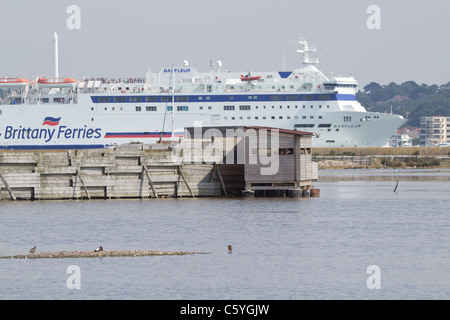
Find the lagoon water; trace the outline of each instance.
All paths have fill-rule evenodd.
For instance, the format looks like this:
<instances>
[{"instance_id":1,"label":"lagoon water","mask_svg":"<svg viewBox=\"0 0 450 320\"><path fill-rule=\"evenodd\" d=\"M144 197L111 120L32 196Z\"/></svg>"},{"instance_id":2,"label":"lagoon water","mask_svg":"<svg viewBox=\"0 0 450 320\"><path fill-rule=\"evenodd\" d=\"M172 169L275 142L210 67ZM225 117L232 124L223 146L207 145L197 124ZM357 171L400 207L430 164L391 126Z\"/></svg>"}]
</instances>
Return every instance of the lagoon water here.
<instances>
[{"instance_id":1,"label":"lagoon water","mask_svg":"<svg viewBox=\"0 0 450 320\"><path fill-rule=\"evenodd\" d=\"M0 259L0 299L162 299L167 300L202 299L298 300L303 299L450 299L450 279L448 275L450 260L450 171L440 170L320 170L317 185L321 192L320 198L222 198L66 201L0 202L0 256L26 254L35 244L39 252L90 250L102 245L105 250L147 250L208 252L200 255L69 259ZM80 289L69 289L67 267L77 265L80 271ZM367 267L376 265L380 269L375 282ZM368 278L380 285L379 289L368 289ZM233 244L233 253L229 254L226 247ZM397 180L399 180L397 191L393 192Z\"/></svg>"}]
</instances>

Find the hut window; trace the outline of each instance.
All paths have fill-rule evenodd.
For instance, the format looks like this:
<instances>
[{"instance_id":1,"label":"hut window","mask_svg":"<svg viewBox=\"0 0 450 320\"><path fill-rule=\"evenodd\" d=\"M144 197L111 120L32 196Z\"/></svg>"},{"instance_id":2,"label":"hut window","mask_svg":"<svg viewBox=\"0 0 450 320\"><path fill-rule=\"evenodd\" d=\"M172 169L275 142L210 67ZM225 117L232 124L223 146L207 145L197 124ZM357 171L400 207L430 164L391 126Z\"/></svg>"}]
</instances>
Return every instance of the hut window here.
<instances>
[{"instance_id":1,"label":"hut window","mask_svg":"<svg viewBox=\"0 0 450 320\"><path fill-rule=\"evenodd\" d=\"M294 153L294 149L292 148L280 148L279 151L279 155L287 155L292 154Z\"/></svg>"}]
</instances>

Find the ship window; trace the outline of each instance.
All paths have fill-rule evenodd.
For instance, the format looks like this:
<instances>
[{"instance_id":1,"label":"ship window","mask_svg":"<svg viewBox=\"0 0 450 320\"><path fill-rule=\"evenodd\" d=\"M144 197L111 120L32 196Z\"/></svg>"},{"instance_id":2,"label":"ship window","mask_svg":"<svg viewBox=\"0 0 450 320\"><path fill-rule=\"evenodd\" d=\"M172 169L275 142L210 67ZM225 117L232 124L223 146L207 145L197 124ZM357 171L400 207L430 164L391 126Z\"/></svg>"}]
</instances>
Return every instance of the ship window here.
<instances>
[{"instance_id":1,"label":"ship window","mask_svg":"<svg viewBox=\"0 0 450 320\"><path fill-rule=\"evenodd\" d=\"M145 98L144 96L144 101L147 102L155 102L157 101L157 97L153 96L146 96Z\"/></svg>"},{"instance_id":2,"label":"ship window","mask_svg":"<svg viewBox=\"0 0 450 320\"><path fill-rule=\"evenodd\" d=\"M114 102L125 102L126 100L126 98L124 97L114 97Z\"/></svg>"},{"instance_id":3,"label":"ship window","mask_svg":"<svg viewBox=\"0 0 450 320\"><path fill-rule=\"evenodd\" d=\"M155 106L146 106L146 111L157 111L157 107Z\"/></svg>"},{"instance_id":4,"label":"ship window","mask_svg":"<svg viewBox=\"0 0 450 320\"><path fill-rule=\"evenodd\" d=\"M279 116L279 119L283 119L283 116Z\"/></svg>"},{"instance_id":5,"label":"ship window","mask_svg":"<svg viewBox=\"0 0 450 320\"><path fill-rule=\"evenodd\" d=\"M137 106L135 107L136 111L139 111L137 112L141 111L141 106Z\"/></svg>"},{"instance_id":6,"label":"ship window","mask_svg":"<svg viewBox=\"0 0 450 320\"><path fill-rule=\"evenodd\" d=\"M275 116L271 116L271 119L275 119Z\"/></svg>"},{"instance_id":7,"label":"ship window","mask_svg":"<svg viewBox=\"0 0 450 320\"><path fill-rule=\"evenodd\" d=\"M255 120L258 120L258 116L255 116ZM1 111L0 113L1 115Z\"/></svg>"},{"instance_id":8,"label":"ship window","mask_svg":"<svg viewBox=\"0 0 450 320\"><path fill-rule=\"evenodd\" d=\"M141 97L132 96L131 98L130 96L130 102L141 102Z\"/></svg>"},{"instance_id":9,"label":"ship window","mask_svg":"<svg viewBox=\"0 0 450 320\"><path fill-rule=\"evenodd\" d=\"M246 110L248 110L246 111L250 110L250 105L241 105L240 104L239 109L243 111Z\"/></svg>"},{"instance_id":10,"label":"ship window","mask_svg":"<svg viewBox=\"0 0 450 320\"><path fill-rule=\"evenodd\" d=\"M176 101L181 102L187 102L188 100L188 96L177 96L176 99Z\"/></svg>"},{"instance_id":11,"label":"ship window","mask_svg":"<svg viewBox=\"0 0 450 320\"><path fill-rule=\"evenodd\" d=\"M170 96L162 96L161 98L161 102L172 102L172 97Z\"/></svg>"},{"instance_id":12,"label":"ship window","mask_svg":"<svg viewBox=\"0 0 450 320\"><path fill-rule=\"evenodd\" d=\"M42 98L41 101L43 103L49 103L49 98Z\"/></svg>"},{"instance_id":13,"label":"ship window","mask_svg":"<svg viewBox=\"0 0 450 320\"><path fill-rule=\"evenodd\" d=\"M110 102L110 97L98 97L98 102L101 103L106 103Z\"/></svg>"},{"instance_id":14,"label":"ship window","mask_svg":"<svg viewBox=\"0 0 450 320\"><path fill-rule=\"evenodd\" d=\"M291 119L291 117L289 116L287 116L287 119Z\"/></svg>"},{"instance_id":15,"label":"ship window","mask_svg":"<svg viewBox=\"0 0 450 320\"><path fill-rule=\"evenodd\" d=\"M208 110L211 110L213 108L210 106L208 106Z\"/></svg>"},{"instance_id":16,"label":"ship window","mask_svg":"<svg viewBox=\"0 0 450 320\"><path fill-rule=\"evenodd\" d=\"M241 116L238 118L241 120L243 120L243 117Z\"/></svg>"},{"instance_id":17,"label":"ship window","mask_svg":"<svg viewBox=\"0 0 450 320\"><path fill-rule=\"evenodd\" d=\"M235 110L235 106L229 106L225 105L224 108L225 111L230 111Z\"/></svg>"},{"instance_id":18,"label":"ship window","mask_svg":"<svg viewBox=\"0 0 450 320\"><path fill-rule=\"evenodd\" d=\"M266 116L261 117L264 119L266 119Z\"/></svg>"},{"instance_id":19,"label":"ship window","mask_svg":"<svg viewBox=\"0 0 450 320\"><path fill-rule=\"evenodd\" d=\"M314 116L310 116L310 119L314 119Z\"/></svg>"},{"instance_id":20,"label":"ship window","mask_svg":"<svg viewBox=\"0 0 450 320\"><path fill-rule=\"evenodd\" d=\"M173 106L167 106L167 111L173 111Z\"/></svg>"},{"instance_id":21,"label":"ship window","mask_svg":"<svg viewBox=\"0 0 450 320\"><path fill-rule=\"evenodd\" d=\"M177 106L177 111L189 111L189 107L187 106Z\"/></svg>"},{"instance_id":22,"label":"ship window","mask_svg":"<svg viewBox=\"0 0 450 320\"><path fill-rule=\"evenodd\" d=\"M199 109L202 110L203 110L203 106L200 106Z\"/></svg>"},{"instance_id":23,"label":"ship window","mask_svg":"<svg viewBox=\"0 0 450 320\"><path fill-rule=\"evenodd\" d=\"M318 116L319 119L322 119L322 116Z\"/></svg>"},{"instance_id":24,"label":"ship window","mask_svg":"<svg viewBox=\"0 0 450 320\"><path fill-rule=\"evenodd\" d=\"M230 118L233 120L235 120L235 117Z\"/></svg>"}]
</instances>

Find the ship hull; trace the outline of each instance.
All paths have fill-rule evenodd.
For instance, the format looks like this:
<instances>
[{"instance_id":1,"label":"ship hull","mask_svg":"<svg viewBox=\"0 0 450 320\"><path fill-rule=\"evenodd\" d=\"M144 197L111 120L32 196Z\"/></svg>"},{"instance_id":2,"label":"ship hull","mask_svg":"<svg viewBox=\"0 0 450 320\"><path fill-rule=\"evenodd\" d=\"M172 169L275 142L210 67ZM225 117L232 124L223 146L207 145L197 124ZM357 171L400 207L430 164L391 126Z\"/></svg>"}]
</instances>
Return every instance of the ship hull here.
<instances>
[{"instance_id":1,"label":"ship hull","mask_svg":"<svg viewBox=\"0 0 450 320\"><path fill-rule=\"evenodd\" d=\"M58 149L99 148L128 143L154 143L160 140L166 141L174 139L178 140L183 137L184 128L195 126L213 127L228 126L264 126L311 132L313 133L313 147L380 147L387 146L391 134L406 121L401 116L375 113L350 111L327 111L325 106L331 105L330 109L336 109L340 101L320 101L325 110L311 110L315 107L304 108L301 101L278 102L277 104L263 103L245 103L250 110L223 111L223 102L184 104L180 106L175 105L175 112L167 111L168 107L167 103L155 103L149 108L144 104L126 103L118 104L92 103L96 99L89 96L83 101L74 104L0 105L0 149ZM59 120L55 122L45 121L48 117Z\"/></svg>"}]
</instances>

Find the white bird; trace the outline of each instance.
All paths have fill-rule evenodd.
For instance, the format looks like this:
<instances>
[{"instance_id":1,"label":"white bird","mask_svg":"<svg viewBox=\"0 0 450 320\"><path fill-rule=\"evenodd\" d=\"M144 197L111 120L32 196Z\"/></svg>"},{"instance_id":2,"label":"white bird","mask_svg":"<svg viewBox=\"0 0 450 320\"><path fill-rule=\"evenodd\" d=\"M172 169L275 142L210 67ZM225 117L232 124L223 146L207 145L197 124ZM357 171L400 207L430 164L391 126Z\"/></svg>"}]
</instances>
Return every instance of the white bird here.
<instances>
[{"instance_id":1,"label":"white bird","mask_svg":"<svg viewBox=\"0 0 450 320\"><path fill-rule=\"evenodd\" d=\"M101 245L99 248L98 246L98 248L93 251L95 252L99 252L103 251L103 249Z\"/></svg>"}]
</instances>

